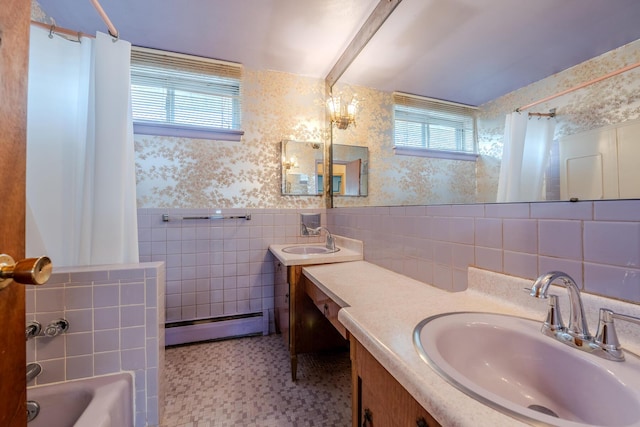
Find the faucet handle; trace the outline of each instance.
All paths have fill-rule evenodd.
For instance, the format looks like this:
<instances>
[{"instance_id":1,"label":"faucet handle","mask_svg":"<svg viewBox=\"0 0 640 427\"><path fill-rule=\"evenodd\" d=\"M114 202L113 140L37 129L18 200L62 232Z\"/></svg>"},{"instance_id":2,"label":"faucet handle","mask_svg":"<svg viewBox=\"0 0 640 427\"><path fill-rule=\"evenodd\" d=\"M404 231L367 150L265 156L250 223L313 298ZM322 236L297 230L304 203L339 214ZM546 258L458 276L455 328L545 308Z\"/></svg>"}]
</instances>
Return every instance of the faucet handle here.
<instances>
[{"instance_id":1,"label":"faucet handle","mask_svg":"<svg viewBox=\"0 0 640 427\"><path fill-rule=\"evenodd\" d=\"M621 345L617 336L614 323L614 319L624 320L630 322L635 323L640 325L640 318L628 315L616 313L609 309L601 308L599 315L599 321L597 333L595 338L595 342L603 351L607 353L610 359L620 361L624 360L624 356Z\"/></svg>"},{"instance_id":2,"label":"faucet handle","mask_svg":"<svg viewBox=\"0 0 640 427\"><path fill-rule=\"evenodd\" d=\"M42 328L41 324L39 322L35 321L31 321L27 323L25 330L25 336L27 341L30 339L40 335Z\"/></svg>"},{"instance_id":3,"label":"faucet handle","mask_svg":"<svg viewBox=\"0 0 640 427\"><path fill-rule=\"evenodd\" d=\"M558 332L562 332L566 330L566 328L562 320L560 309L559 310L558 296L551 294L549 297L549 304L546 318L543 324L542 331L546 335L554 336Z\"/></svg>"},{"instance_id":4,"label":"faucet handle","mask_svg":"<svg viewBox=\"0 0 640 427\"><path fill-rule=\"evenodd\" d=\"M68 331L69 327L69 322L65 319L57 319L57 320L50 322L47 326L44 331L45 336L50 337L54 337Z\"/></svg>"}]
</instances>

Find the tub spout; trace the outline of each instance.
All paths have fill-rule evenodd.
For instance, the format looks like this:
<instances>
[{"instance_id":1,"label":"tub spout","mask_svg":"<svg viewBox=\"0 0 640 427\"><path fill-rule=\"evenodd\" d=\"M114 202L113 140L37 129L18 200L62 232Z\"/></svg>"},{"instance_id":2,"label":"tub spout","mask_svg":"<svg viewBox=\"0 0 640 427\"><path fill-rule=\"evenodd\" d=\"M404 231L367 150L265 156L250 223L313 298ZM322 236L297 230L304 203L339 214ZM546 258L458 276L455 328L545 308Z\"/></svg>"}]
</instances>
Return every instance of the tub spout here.
<instances>
[{"instance_id":1,"label":"tub spout","mask_svg":"<svg viewBox=\"0 0 640 427\"><path fill-rule=\"evenodd\" d=\"M42 368L40 364L36 363L29 363L26 368L26 379L27 383L31 382L33 380L42 372Z\"/></svg>"}]
</instances>

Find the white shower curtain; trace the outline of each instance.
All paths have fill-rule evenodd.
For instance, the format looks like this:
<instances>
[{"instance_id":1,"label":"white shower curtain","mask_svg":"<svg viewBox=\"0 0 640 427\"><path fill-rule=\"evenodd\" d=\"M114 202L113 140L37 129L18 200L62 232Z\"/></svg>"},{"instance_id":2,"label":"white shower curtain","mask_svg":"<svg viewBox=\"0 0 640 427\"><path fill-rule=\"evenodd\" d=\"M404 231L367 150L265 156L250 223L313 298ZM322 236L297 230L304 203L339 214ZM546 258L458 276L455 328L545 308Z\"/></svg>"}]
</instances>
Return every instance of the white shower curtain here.
<instances>
[{"instance_id":1,"label":"white shower curtain","mask_svg":"<svg viewBox=\"0 0 640 427\"><path fill-rule=\"evenodd\" d=\"M130 43L120 40L114 43L110 36L98 32L95 40L84 37L81 43L70 42L59 37L50 38L47 30L32 26L30 44L27 141L27 230L26 251L28 256L48 255L56 267L109 264L138 263L138 253L135 168L132 122L130 108Z\"/></svg>"},{"instance_id":2,"label":"white shower curtain","mask_svg":"<svg viewBox=\"0 0 640 427\"><path fill-rule=\"evenodd\" d=\"M498 187L497 202L538 201L544 200L544 176L549 158L549 154L555 128L555 119L529 119L528 114L514 112L506 116L502 159Z\"/></svg>"}]
</instances>

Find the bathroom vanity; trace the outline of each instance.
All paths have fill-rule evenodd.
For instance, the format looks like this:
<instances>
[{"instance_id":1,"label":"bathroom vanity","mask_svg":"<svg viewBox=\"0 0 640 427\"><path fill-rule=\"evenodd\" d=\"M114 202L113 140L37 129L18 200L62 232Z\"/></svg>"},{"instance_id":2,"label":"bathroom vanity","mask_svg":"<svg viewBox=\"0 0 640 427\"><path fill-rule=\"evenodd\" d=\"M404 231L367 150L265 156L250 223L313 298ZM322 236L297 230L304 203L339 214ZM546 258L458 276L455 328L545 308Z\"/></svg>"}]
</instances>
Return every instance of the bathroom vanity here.
<instances>
[{"instance_id":1,"label":"bathroom vanity","mask_svg":"<svg viewBox=\"0 0 640 427\"><path fill-rule=\"evenodd\" d=\"M469 289L463 292L451 293L409 278L364 261L337 264L305 266L302 271L303 276L340 307L337 320L346 328L350 341L352 368L352 398L353 426L425 426L454 425L465 427L490 426L525 426L531 424L475 399L444 378L421 357L414 341L416 328L426 320L454 312L479 312L505 315L511 319L526 318L536 323L534 336L572 352L582 353L541 334L538 327L545 319L548 303L532 297L522 289L531 286L532 281L473 268L469 268ZM588 322L594 330L598 320L598 309L602 307L629 314L637 313L637 305L584 293L582 297ZM623 347L639 355L640 327L620 322L618 332L623 334ZM558 286L554 291L560 300L561 307L568 307L566 291ZM585 390L594 385L590 375L579 376L587 382L581 385ZM476 355L460 345L461 354L474 359ZM552 420L564 421L549 417L547 425L561 425ZM626 391L638 398L640 394L636 389ZM639 419L623 425L640 425ZM587 365L599 363L592 359L586 359ZM635 419L636 415L632 414L626 420ZM624 405L629 409L637 405ZM587 358L596 357L588 353Z\"/></svg>"},{"instance_id":2,"label":"bathroom vanity","mask_svg":"<svg viewBox=\"0 0 640 427\"><path fill-rule=\"evenodd\" d=\"M303 276L302 271L304 266L338 263L361 260L363 258L362 243L356 240L334 236L338 252L305 254L289 253L283 250L292 247L303 248L321 248L321 244L298 245L290 244L270 245L270 251L274 256L274 281L275 317L276 331L281 334L289 350L290 355L292 380L296 381L298 354L318 351L347 346L347 331L338 320L338 312L342 306L329 297L313 283Z\"/></svg>"}]
</instances>

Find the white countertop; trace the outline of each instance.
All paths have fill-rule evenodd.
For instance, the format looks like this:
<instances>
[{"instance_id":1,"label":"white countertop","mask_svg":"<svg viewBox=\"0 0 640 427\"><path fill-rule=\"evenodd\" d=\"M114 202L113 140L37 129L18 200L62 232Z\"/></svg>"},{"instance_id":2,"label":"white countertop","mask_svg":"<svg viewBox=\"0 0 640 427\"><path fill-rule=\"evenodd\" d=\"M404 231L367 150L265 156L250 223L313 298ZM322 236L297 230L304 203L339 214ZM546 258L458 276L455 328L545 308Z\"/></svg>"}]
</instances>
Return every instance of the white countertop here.
<instances>
[{"instance_id":1,"label":"white countertop","mask_svg":"<svg viewBox=\"0 0 640 427\"><path fill-rule=\"evenodd\" d=\"M415 326L422 320L433 315L454 311L475 311L510 314L542 321L546 314L547 303L533 299L522 288L532 285L530 281L470 268L469 275L470 289L464 292L450 293L364 261L305 267L304 274L344 309L339 310L338 319L350 332L408 391L412 396L444 426L520 426L527 425L509 416L503 414L471 398L444 380L420 358L414 346L412 336ZM582 294L589 325L595 329L598 308L605 306L622 313L637 314L638 305ZM562 306L567 307L565 290L558 289ZM621 337L622 345L637 353L636 349Z\"/></svg>"},{"instance_id":2,"label":"white countertop","mask_svg":"<svg viewBox=\"0 0 640 427\"><path fill-rule=\"evenodd\" d=\"M341 250L332 253L310 254L295 254L284 252L282 249L293 246L323 246L323 243L299 244L294 243L288 244L273 244L268 247L270 251L284 266L303 265L310 265L347 262L354 261L363 260L363 244L361 241L340 236L334 235L335 246Z\"/></svg>"}]
</instances>

